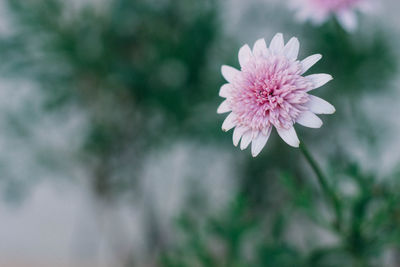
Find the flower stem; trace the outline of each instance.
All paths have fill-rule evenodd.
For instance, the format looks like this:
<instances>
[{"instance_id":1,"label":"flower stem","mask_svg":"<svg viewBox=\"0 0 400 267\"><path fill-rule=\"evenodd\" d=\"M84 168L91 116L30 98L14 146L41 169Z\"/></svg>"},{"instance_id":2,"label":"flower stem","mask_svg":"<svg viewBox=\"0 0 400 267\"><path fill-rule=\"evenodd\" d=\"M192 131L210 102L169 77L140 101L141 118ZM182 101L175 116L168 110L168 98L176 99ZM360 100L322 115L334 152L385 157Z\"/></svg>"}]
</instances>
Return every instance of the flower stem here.
<instances>
[{"instance_id":1,"label":"flower stem","mask_svg":"<svg viewBox=\"0 0 400 267\"><path fill-rule=\"evenodd\" d=\"M325 176L316 161L312 156L305 145L304 142L301 142L299 147L305 158L310 165L318 179L318 181L322 189L331 202L332 205L334 209L336 217L336 221L334 222L334 226L336 230L340 230L342 218L341 208L339 200L337 196L333 190L330 187Z\"/></svg>"}]
</instances>

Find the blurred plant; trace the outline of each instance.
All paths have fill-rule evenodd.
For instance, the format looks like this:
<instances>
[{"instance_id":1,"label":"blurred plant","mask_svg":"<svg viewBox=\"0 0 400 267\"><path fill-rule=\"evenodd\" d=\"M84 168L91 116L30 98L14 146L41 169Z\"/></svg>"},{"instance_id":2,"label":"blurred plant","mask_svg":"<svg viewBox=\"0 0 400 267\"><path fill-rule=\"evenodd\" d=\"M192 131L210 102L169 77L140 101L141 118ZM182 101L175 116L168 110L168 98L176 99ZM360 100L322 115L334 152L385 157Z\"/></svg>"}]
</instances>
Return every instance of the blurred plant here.
<instances>
[{"instance_id":1,"label":"blurred plant","mask_svg":"<svg viewBox=\"0 0 400 267\"><path fill-rule=\"evenodd\" d=\"M3 73L29 78L37 82L47 98L46 107L49 111L60 110L68 104L77 107L89 116L90 125L85 147L90 156L94 173L93 182L97 192L105 195L122 190L135 181L135 172L139 171L143 152L163 141L164 136L172 137L185 128L184 124L191 118L197 104L212 99L208 92L219 78L208 77L210 82L206 84L199 82L207 72L207 58L216 40L218 19L216 13L217 5L215 1L205 1L199 3L171 0L159 5L147 0L133 1L117 0L106 3L81 3L81 7L77 8L71 3L59 0L36 0L34 1L7 1L13 27L10 34L3 36L0 43L2 57L6 63L2 65ZM161 128L164 135L159 134Z\"/></svg>"},{"instance_id":2,"label":"blurred plant","mask_svg":"<svg viewBox=\"0 0 400 267\"><path fill-rule=\"evenodd\" d=\"M256 213L244 195L239 195L225 211L219 214L210 216L199 221L197 215L192 213L184 213L178 225L183 234L179 247L165 254L161 261L163 266L173 267L178 266L368 266L382 266L386 261L387 253L393 250L397 252L400 242L399 211L397 206L400 196L398 178L400 177L398 171L380 179L377 175L363 173L357 164L336 166L329 182L335 192L340 192L340 211L344 214L342 228L332 227L328 220L333 217L333 213L326 213L327 200L322 192L317 192L315 188L304 184L290 173L280 173L281 184L285 186L283 197L290 199L282 209L272 211L265 209L267 216ZM272 210L275 203L270 203ZM308 179L307 175L300 178Z\"/></svg>"},{"instance_id":3,"label":"blurred plant","mask_svg":"<svg viewBox=\"0 0 400 267\"><path fill-rule=\"evenodd\" d=\"M370 12L374 9L373 2L374 1L368 0L298 0L291 0L291 4L297 11L297 16L298 20L304 22L305 20L309 20L316 25L320 25L327 21L333 15L334 15L342 27L346 30L352 32L356 30L358 24L357 15L357 11Z\"/></svg>"},{"instance_id":4,"label":"blurred plant","mask_svg":"<svg viewBox=\"0 0 400 267\"><path fill-rule=\"evenodd\" d=\"M221 37L218 14L218 3L212 0L200 1L167 0L160 2L148 0L79 1L50 0L6 0L7 20L12 27L0 37L1 72L7 77L34 82L45 99L43 113L61 113L73 108L87 118L87 132L79 155L89 174L88 180L97 204L112 207L126 193L135 200L140 199L140 191L136 190L146 155L155 147L170 143L182 136L196 134L208 138L218 131L218 126L209 123L212 127L198 123L197 114L214 100L214 89L221 79L218 74L210 71L212 64L210 57L218 58L229 52L229 47L215 53ZM149 228L158 227L152 205L147 203L144 220L156 222L144 225ZM158 229L148 229L148 244L156 244L162 238ZM211 111L209 120L213 121L216 116Z\"/></svg>"},{"instance_id":5,"label":"blurred plant","mask_svg":"<svg viewBox=\"0 0 400 267\"><path fill-rule=\"evenodd\" d=\"M188 1L166 1L157 7L153 2L145 0L137 1L116 0L109 3L85 4L77 10L71 3L57 0L44 1L7 1L13 27L11 35L3 36L0 45L4 63L2 67L7 74L30 78L36 81L47 97L46 106L48 110L62 109L67 104L76 106L88 115L90 124L85 149L89 153L93 174L93 186L100 195L109 195L124 189L135 181L135 173L139 170L143 152L160 143L163 136L174 136L177 128L182 129L184 124L195 110L195 105L211 98L206 91L213 87L199 82L207 68L206 60L218 32L215 1L209 1L193 4ZM163 135L158 134L162 128Z\"/></svg>"}]
</instances>

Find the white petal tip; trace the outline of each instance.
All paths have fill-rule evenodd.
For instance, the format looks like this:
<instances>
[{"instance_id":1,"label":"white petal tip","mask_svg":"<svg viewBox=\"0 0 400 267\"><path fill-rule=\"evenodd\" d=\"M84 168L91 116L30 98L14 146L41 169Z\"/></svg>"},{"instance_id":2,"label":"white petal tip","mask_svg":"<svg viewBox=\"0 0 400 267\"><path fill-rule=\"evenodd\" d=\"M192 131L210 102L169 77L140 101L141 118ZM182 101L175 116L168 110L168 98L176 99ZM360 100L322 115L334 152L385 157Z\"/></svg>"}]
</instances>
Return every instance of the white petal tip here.
<instances>
[{"instance_id":1,"label":"white petal tip","mask_svg":"<svg viewBox=\"0 0 400 267\"><path fill-rule=\"evenodd\" d=\"M256 41L253 47L253 52L254 56L259 57L265 57L269 55L269 51L266 44L265 39L261 38Z\"/></svg>"},{"instance_id":2,"label":"white petal tip","mask_svg":"<svg viewBox=\"0 0 400 267\"><path fill-rule=\"evenodd\" d=\"M332 80L333 80L333 76L329 74L326 74L326 81L327 79L326 83Z\"/></svg>"},{"instance_id":3,"label":"white petal tip","mask_svg":"<svg viewBox=\"0 0 400 267\"><path fill-rule=\"evenodd\" d=\"M222 85L219 92L219 96L224 97L222 98L227 98L230 94L232 90L232 86L228 83L223 85Z\"/></svg>"},{"instance_id":4,"label":"white petal tip","mask_svg":"<svg viewBox=\"0 0 400 267\"><path fill-rule=\"evenodd\" d=\"M332 105L331 109L327 110L325 114L334 114L336 111L335 107L333 106Z\"/></svg>"},{"instance_id":5,"label":"white petal tip","mask_svg":"<svg viewBox=\"0 0 400 267\"><path fill-rule=\"evenodd\" d=\"M314 65L320 60L322 59L322 55L320 54L315 54L308 57L301 61L302 67L303 67L302 72L302 74L306 72Z\"/></svg>"},{"instance_id":6,"label":"white petal tip","mask_svg":"<svg viewBox=\"0 0 400 267\"><path fill-rule=\"evenodd\" d=\"M336 110L334 106L328 102L323 99L320 98L312 95L309 95L310 97L309 107L310 111L316 114L332 114L336 112Z\"/></svg>"},{"instance_id":7,"label":"white petal tip","mask_svg":"<svg viewBox=\"0 0 400 267\"><path fill-rule=\"evenodd\" d=\"M222 102L217 109L217 114L221 114L231 111L231 108L230 108L228 103L226 99L225 101Z\"/></svg>"},{"instance_id":8,"label":"white petal tip","mask_svg":"<svg viewBox=\"0 0 400 267\"><path fill-rule=\"evenodd\" d=\"M224 79L230 83L235 80L235 78L240 72L236 69L230 66L226 65L222 65L221 68L221 72Z\"/></svg>"},{"instance_id":9,"label":"white petal tip","mask_svg":"<svg viewBox=\"0 0 400 267\"><path fill-rule=\"evenodd\" d=\"M228 111L224 111L220 108L217 109L217 114L222 114L226 112L230 112Z\"/></svg>"},{"instance_id":10,"label":"white petal tip","mask_svg":"<svg viewBox=\"0 0 400 267\"><path fill-rule=\"evenodd\" d=\"M262 150L258 150L260 151L252 151L251 153L252 157L256 157L260 154Z\"/></svg>"},{"instance_id":11,"label":"white petal tip","mask_svg":"<svg viewBox=\"0 0 400 267\"><path fill-rule=\"evenodd\" d=\"M248 147L252 140L252 133L248 131L249 132L244 133L241 140L240 144L240 148L241 150L245 150Z\"/></svg>"},{"instance_id":12,"label":"white petal tip","mask_svg":"<svg viewBox=\"0 0 400 267\"><path fill-rule=\"evenodd\" d=\"M310 111L306 111L300 115L297 119L297 123L306 127L313 128L320 128L323 124L322 120L316 115L312 112Z\"/></svg>"},{"instance_id":13,"label":"white petal tip","mask_svg":"<svg viewBox=\"0 0 400 267\"><path fill-rule=\"evenodd\" d=\"M262 150L265 146L269 138L272 128L269 128L265 133L261 133L261 131L256 138L252 141L251 152L253 157L256 157Z\"/></svg>"},{"instance_id":14,"label":"white petal tip","mask_svg":"<svg viewBox=\"0 0 400 267\"><path fill-rule=\"evenodd\" d=\"M286 142L288 145L294 148L299 148L300 144L300 140L299 142L295 142L291 143L290 144Z\"/></svg>"},{"instance_id":15,"label":"white petal tip","mask_svg":"<svg viewBox=\"0 0 400 267\"><path fill-rule=\"evenodd\" d=\"M283 50L283 52L288 59L293 61L297 60L299 49L300 44L297 38L296 37L292 37L286 45Z\"/></svg>"},{"instance_id":16,"label":"white petal tip","mask_svg":"<svg viewBox=\"0 0 400 267\"><path fill-rule=\"evenodd\" d=\"M299 147L300 142L297 136L295 129L292 127L288 129L281 129L277 128L277 131L280 137L289 145L293 147Z\"/></svg>"},{"instance_id":17,"label":"white petal tip","mask_svg":"<svg viewBox=\"0 0 400 267\"><path fill-rule=\"evenodd\" d=\"M284 48L284 43L283 34L281 33L277 33L273 38L269 46L269 51L270 49L271 53L277 55L281 53Z\"/></svg>"},{"instance_id":18,"label":"white petal tip","mask_svg":"<svg viewBox=\"0 0 400 267\"><path fill-rule=\"evenodd\" d=\"M321 73L319 74L314 74L307 76L306 77L311 81L313 85L311 89L312 90L320 87L324 85L330 81L334 79L333 78L330 74Z\"/></svg>"},{"instance_id":19,"label":"white petal tip","mask_svg":"<svg viewBox=\"0 0 400 267\"><path fill-rule=\"evenodd\" d=\"M226 118L223 123L222 126L222 130L226 132L235 127L235 115L231 113L226 117Z\"/></svg>"},{"instance_id":20,"label":"white petal tip","mask_svg":"<svg viewBox=\"0 0 400 267\"><path fill-rule=\"evenodd\" d=\"M300 141L299 140L290 144L289 145L295 148L299 148L300 144Z\"/></svg>"},{"instance_id":21,"label":"white petal tip","mask_svg":"<svg viewBox=\"0 0 400 267\"><path fill-rule=\"evenodd\" d=\"M236 127L233 133L232 137L233 143L235 147L238 146L239 143L245 131L245 128L241 127Z\"/></svg>"},{"instance_id":22,"label":"white petal tip","mask_svg":"<svg viewBox=\"0 0 400 267\"><path fill-rule=\"evenodd\" d=\"M245 66L252 56L252 51L248 45L246 44L240 48L238 55L239 62L241 67L243 67Z\"/></svg>"}]
</instances>

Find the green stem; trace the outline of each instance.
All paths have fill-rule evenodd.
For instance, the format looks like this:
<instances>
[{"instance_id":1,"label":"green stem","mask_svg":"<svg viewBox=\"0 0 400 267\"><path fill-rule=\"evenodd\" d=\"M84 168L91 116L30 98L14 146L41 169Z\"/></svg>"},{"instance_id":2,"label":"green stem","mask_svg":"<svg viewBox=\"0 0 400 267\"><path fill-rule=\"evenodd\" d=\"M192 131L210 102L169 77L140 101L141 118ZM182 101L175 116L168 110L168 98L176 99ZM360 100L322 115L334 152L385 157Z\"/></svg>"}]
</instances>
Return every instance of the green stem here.
<instances>
[{"instance_id":1,"label":"green stem","mask_svg":"<svg viewBox=\"0 0 400 267\"><path fill-rule=\"evenodd\" d=\"M317 163L308 150L304 143L305 142L301 142L299 147L305 158L310 165L317 177L319 183L322 189L331 202L335 212L336 218L336 220L334 224L335 228L335 229L340 230L342 218L341 208L339 200L337 196L333 190L330 187L327 181L326 177Z\"/></svg>"}]
</instances>

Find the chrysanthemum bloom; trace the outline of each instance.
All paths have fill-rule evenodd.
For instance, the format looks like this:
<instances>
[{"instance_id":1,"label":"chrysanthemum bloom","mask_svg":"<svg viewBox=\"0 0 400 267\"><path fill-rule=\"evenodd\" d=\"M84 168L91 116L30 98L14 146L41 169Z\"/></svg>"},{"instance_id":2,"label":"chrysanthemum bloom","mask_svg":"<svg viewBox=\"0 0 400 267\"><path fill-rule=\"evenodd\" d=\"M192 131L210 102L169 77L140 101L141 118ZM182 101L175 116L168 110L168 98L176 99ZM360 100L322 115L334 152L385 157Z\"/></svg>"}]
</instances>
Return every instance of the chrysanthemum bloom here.
<instances>
[{"instance_id":1,"label":"chrysanthemum bloom","mask_svg":"<svg viewBox=\"0 0 400 267\"><path fill-rule=\"evenodd\" d=\"M225 99L218 108L217 113L231 112L223 123L222 128L225 132L235 127L233 134L233 142L236 147L241 140L240 147L243 151L251 143L252 156L257 156L265 145L271 133L272 128L276 128L279 135L286 143L294 147L298 147L300 143L293 126L296 122L306 127L317 128L322 127L322 121L314 114L331 114L335 112L335 108L331 104L320 98L307 93L323 85L333 78L327 74L315 74L306 76L302 75L322 57L318 54L310 56L301 61L297 60L299 49L299 42L297 38L292 38L285 46L282 34L278 33L272 40L268 49L264 39L257 40L252 51L248 45L244 45L239 52L240 71L230 66L222 66L222 75L228 82L221 87L219 95Z\"/></svg>"},{"instance_id":2,"label":"chrysanthemum bloom","mask_svg":"<svg viewBox=\"0 0 400 267\"><path fill-rule=\"evenodd\" d=\"M326 21L330 16L334 15L345 30L349 31L354 31L357 27L357 23L356 12L360 11L365 12L371 11L373 0L291 0L292 7L298 10L297 18L302 21L309 20L315 24L319 25Z\"/></svg>"}]
</instances>

